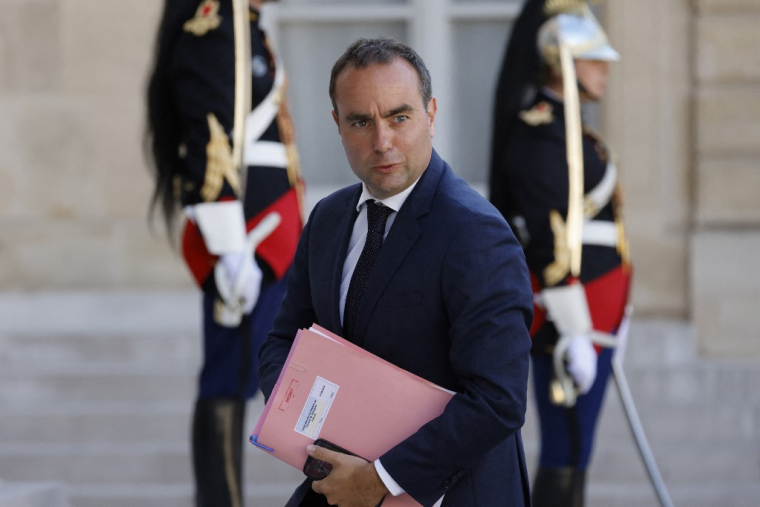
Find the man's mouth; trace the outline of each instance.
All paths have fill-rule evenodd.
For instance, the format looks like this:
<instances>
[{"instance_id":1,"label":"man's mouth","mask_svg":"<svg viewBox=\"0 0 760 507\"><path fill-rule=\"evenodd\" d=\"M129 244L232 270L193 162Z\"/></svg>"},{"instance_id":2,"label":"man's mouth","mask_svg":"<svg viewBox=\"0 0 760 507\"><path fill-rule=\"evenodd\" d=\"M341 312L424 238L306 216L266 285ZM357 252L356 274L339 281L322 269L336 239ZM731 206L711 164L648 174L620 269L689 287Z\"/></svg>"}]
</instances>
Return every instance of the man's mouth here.
<instances>
[{"instance_id":1,"label":"man's mouth","mask_svg":"<svg viewBox=\"0 0 760 507\"><path fill-rule=\"evenodd\" d=\"M389 163L387 164L379 164L374 166L373 169L380 172L390 172L394 170L400 164L396 163Z\"/></svg>"}]
</instances>

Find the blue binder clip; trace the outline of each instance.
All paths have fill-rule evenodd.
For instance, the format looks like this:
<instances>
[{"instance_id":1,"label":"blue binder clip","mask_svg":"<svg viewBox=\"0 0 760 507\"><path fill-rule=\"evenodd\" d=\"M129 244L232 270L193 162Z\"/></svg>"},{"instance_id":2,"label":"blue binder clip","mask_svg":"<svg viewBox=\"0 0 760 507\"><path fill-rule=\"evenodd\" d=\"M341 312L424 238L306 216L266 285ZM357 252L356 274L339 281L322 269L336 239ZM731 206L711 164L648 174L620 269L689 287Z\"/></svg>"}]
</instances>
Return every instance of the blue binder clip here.
<instances>
[{"instance_id":1,"label":"blue binder clip","mask_svg":"<svg viewBox=\"0 0 760 507\"><path fill-rule=\"evenodd\" d=\"M263 444L258 443L258 435L252 435L249 437L249 441L255 446L270 452L273 453L274 449L263 445Z\"/></svg>"}]
</instances>

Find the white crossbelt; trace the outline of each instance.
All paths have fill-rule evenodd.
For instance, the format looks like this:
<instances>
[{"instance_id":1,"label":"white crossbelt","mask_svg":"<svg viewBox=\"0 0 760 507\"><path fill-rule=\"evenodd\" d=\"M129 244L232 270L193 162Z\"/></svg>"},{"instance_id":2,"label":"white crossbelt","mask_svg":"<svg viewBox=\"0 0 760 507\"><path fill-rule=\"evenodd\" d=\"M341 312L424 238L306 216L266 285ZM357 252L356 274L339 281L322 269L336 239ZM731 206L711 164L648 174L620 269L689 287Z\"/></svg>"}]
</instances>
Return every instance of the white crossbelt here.
<instances>
[{"instance_id":1,"label":"white crossbelt","mask_svg":"<svg viewBox=\"0 0 760 507\"><path fill-rule=\"evenodd\" d=\"M618 242L618 230L615 222L603 221L587 221L583 223L582 242L585 245L594 245L601 246L616 247Z\"/></svg>"},{"instance_id":2,"label":"white crossbelt","mask_svg":"<svg viewBox=\"0 0 760 507\"><path fill-rule=\"evenodd\" d=\"M258 141L247 145L244 156L244 163L248 166L261 166L283 168L287 168L288 162L285 145L281 142L265 141Z\"/></svg>"},{"instance_id":3,"label":"white crossbelt","mask_svg":"<svg viewBox=\"0 0 760 507\"><path fill-rule=\"evenodd\" d=\"M585 195L585 199L591 200L598 211L605 207L612 197L617 181L617 169L614 163L611 160L607 165L603 178L592 190Z\"/></svg>"},{"instance_id":4,"label":"white crossbelt","mask_svg":"<svg viewBox=\"0 0 760 507\"><path fill-rule=\"evenodd\" d=\"M285 75L281 64L278 59L276 63L275 76L272 88L264 99L247 117L245 123L244 160L247 161L249 152L259 140L262 135L276 117L280 107L280 102L282 99L282 87L285 81Z\"/></svg>"}]
</instances>

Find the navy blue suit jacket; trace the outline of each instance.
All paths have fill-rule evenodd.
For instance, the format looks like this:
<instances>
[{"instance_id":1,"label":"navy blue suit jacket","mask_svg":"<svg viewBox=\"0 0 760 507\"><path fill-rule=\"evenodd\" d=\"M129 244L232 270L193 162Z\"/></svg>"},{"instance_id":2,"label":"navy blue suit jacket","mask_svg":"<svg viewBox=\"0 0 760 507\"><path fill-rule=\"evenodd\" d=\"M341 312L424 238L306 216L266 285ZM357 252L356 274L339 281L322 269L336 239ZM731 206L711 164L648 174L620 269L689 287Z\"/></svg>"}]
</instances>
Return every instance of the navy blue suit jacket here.
<instances>
[{"instance_id":1,"label":"navy blue suit jacket","mask_svg":"<svg viewBox=\"0 0 760 507\"><path fill-rule=\"evenodd\" d=\"M423 506L431 506L445 493L444 506L469 507L497 507L529 505L529 486L520 434L526 407L532 301L531 287L522 249L499 212L471 188L433 151L430 164L398 213L383 244L361 301L353 340L364 349L456 393L441 416L424 425L420 430L380 458L391 477ZM362 186L358 184L336 192L316 205L304 230L288 280L287 293L271 331L260 351L259 379L266 398L271 393L298 329L315 323L342 335L339 305L341 275ZM305 482L288 505L297 505L309 487Z\"/></svg>"}]
</instances>

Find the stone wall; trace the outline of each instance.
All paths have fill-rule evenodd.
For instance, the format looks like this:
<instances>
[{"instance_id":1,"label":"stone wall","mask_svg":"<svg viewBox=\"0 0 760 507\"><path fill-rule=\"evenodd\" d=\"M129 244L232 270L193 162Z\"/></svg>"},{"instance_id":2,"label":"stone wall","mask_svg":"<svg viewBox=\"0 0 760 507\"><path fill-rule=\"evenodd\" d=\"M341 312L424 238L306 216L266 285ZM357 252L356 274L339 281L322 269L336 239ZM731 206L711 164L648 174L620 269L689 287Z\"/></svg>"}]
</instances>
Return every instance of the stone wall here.
<instances>
[{"instance_id":1,"label":"stone wall","mask_svg":"<svg viewBox=\"0 0 760 507\"><path fill-rule=\"evenodd\" d=\"M690 12L688 0L609 0L605 4L605 25L612 43L621 52L622 60L611 65L611 81L605 103L604 130L618 159L625 196L625 209L634 266L633 299L637 315L685 318L689 313L688 274L690 220L690 83Z\"/></svg>"},{"instance_id":2,"label":"stone wall","mask_svg":"<svg viewBox=\"0 0 760 507\"><path fill-rule=\"evenodd\" d=\"M694 109L693 228L691 244L691 310L702 353L713 356L760 357L760 330L758 314L760 307L760 272L757 259L760 248L760 50L760 2L753 0L699 0L694 2Z\"/></svg>"},{"instance_id":3,"label":"stone wall","mask_svg":"<svg viewBox=\"0 0 760 507\"><path fill-rule=\"evenodd\" d=\"M152 237L146 225L146 213L152 184L140 149L143 124L143 92L161 1L147 0L0 0L0 165L0 287L7 289L49 289L189 286L188 277L159 233Z\"/></svg>"},{"instance_id":4,"label":"stone wall","mask_svg":"<svg viewBox=\"0 0 760 507\"><path fill-rule=\"evenodd\" d=\"M609 95L603 107L603 128L617 153L627 198L626 211L635 265L634 302L639 316L693 318L703 352L712 355L760 355L760 339L754 309L760 307L760 271L755 268L755 252L760 244L760 84L760 1L750 0L607 0L602 19L624 60L614 66ZM168 245L159 223L152 235L145 221L152 183L141 151L145 83L161 1L149 0L0 0L0 213L0 289L9 290L188 288L192 285L177 255Z\"/></svg>"},{"instance_id":5,"label":"stone wall","mask_svg":"<svg viewBox=\"0 0 760 507\"><path fill-rule=\"evenodd\" d=\"M606 4L606 21L613 43L620 49L624 60L614 68L605 114L606 131L620 156L627 199L626 208L635 265L634 301L639 314L682 316L693 320L702 353L709 356L760 357L760 344L757 311L760 306L760 271L756 269L756 252L760 244L760 82L760 2L753 0L609 0Z\"/></svg>"}]
</instances>

